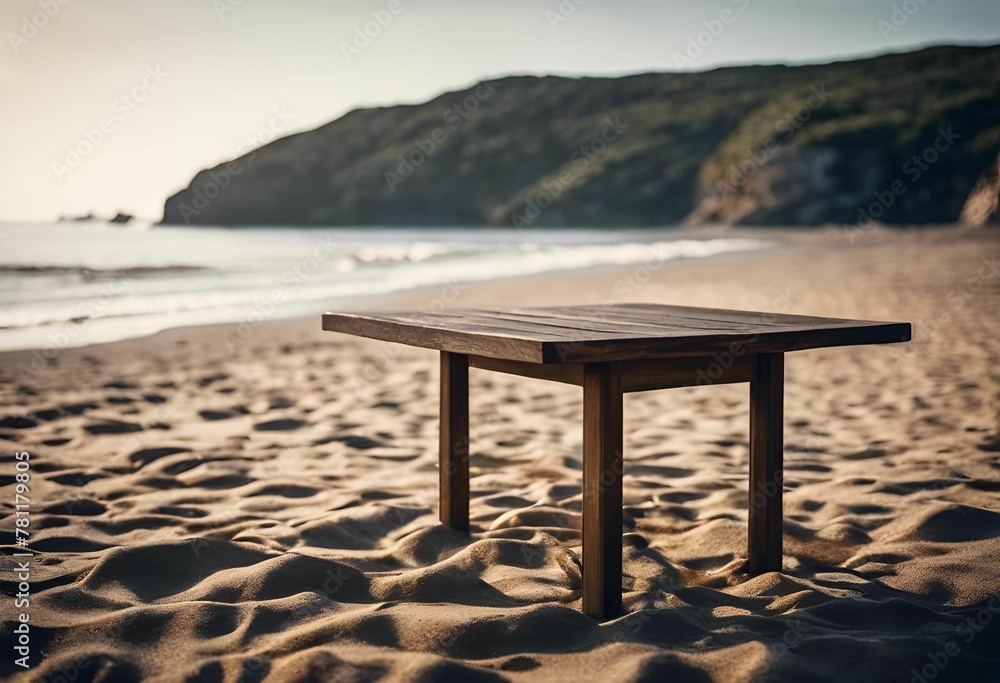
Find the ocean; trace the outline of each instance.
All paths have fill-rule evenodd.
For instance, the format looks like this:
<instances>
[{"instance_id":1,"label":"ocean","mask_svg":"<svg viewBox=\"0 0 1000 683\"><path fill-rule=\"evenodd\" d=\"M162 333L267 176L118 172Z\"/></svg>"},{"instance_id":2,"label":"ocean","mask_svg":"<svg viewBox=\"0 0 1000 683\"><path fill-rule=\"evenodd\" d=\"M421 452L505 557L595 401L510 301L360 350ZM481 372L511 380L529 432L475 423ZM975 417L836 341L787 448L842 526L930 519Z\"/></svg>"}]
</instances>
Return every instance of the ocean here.
<instances>
[{"instance_id":1,"label":"ocean","mask_svg":"<svg viewBox=\"0 0 1000 683\"><path fill-rule=\"evenodd\" d=\"M359 298L431 285L468 282L605 265L656 263L678 258L699 258L727 252L767 248L767 241L747 239L697 239L679 230L537 229L521 232L503 229L271 228L203 228L151 227L147 224L120 226L90 221L70 223L0 224L0 350L66 348L142 336L179 326L298 317L338 308L347 309Z\"/></svg>"}]
</instances>

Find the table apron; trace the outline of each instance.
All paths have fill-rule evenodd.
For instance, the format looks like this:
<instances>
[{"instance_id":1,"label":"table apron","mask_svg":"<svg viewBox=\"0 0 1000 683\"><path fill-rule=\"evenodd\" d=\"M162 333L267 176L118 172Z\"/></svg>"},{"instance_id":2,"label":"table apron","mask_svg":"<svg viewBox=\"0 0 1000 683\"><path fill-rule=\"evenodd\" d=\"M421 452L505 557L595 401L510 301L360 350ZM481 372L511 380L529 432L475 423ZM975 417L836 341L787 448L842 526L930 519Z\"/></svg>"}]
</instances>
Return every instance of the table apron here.
<instances>
[{"instance_id":1,"label":"table apron","mask_svg":"<svg viewBox=\"0 0 1000 683\"><path fill-rule=\"evenodd\" d=\"M703 385L738 383L750 381L756 359L755 355L736 355L728 352L714 354L710 356L689 356L658 359L642 359L610 362L611 370L621 378L623 392L634 392ZM584 369L582 364L544 364L493 358L469 355L469 367L574 385L583 386Z\"/></svg>"}]
</instances>

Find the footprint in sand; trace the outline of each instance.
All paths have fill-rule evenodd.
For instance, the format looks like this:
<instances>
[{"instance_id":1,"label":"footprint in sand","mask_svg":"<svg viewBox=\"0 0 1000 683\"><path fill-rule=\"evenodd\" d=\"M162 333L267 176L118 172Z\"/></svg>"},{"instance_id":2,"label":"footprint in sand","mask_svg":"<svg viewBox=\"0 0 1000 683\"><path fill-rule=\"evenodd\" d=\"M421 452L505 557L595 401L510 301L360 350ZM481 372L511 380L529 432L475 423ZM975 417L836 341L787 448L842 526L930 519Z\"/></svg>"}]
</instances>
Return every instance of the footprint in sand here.
<instances>
[{"instance_id":1,"label":"footprint in sand","mask_svg":"<svg viewBox=\"0 0 1000 683\"><path fill-rule=\"evenodd\" d=\"M27 417L14 415L13 415L0 418L0 428L25 429L33 428L38 425L37 421Z\"/></svg>"},{"instance_id":2,"label":"footprint in sand","mask_svg":"<svg viewBox=\"0 0 1000 683\"><path fill-rule=\"evenodd\" d=\"M198 518L207 516L208 512L197 508L172 505L158 507L154 509L152 513L187 518Z\"/></svg>"},{"instance_id":3,"label":"footprint in sand","mask_svg":"<svg viewBox=\"0 0 1000 683\"><path fill-rule=\"evenodd\" d=\"M324 445L335 442L342 443L353 449L362 450L366 450L382 446L382 442L360 435L352 435L348 435L327 437L319 439L313 442L314 446Z\"/></svg>"},{"instance_id":4,"label":"footprint in sand","mask_svg":"<svg viewBox=\"0 0 1000 683\"><path fill-rule=\"evenodd\" d=\"M193 479L185 483L190 487L198 487L213 490L221 490L238 488L257 481L249 476L235 473L225 474L210 475L197 479Z\"/></svg>"},{"instance_id":5,"label":"footprint in sand","mask_svg":"<svg viewBox=\"0 0 1000 683\"><path fill-rule=\"evenodd\" d=\"M979 450L986 452L1000 452L1000 435L996 435L978 446Z\"/></svg>"},{"instance_id":6,"label":"footprint in sand","mask_svg":"<svg viewBox=\"0 0 1000 683\"><path fill-rule=\"evenodd\" d=\"M99 422L95 422L88 424L83 427L86 432L92 435L122 434L131 433L142 431L142 426L138 424L123 421L109 420Z\"/></svg>"},{"instance_id":7,"label":"footprint in sand","mask_svg":"<svg viewBox=\"0 0 1000 683\"><path fill-rule=\"evenodd\" d=\"M870 459L883 458L890 454L885 449L873 448L869 448L862 451L850 454L846 454L839 456L845 460L865 460Z\"/></svg>"},{"instance_id":8,"label":"footprint in sand","mask_svg":"<svg viewBox=\"0 0 1000 683\"><path fill-rule=\"evenodd\" d=\"M235 416L233 412L218 410L202 410L197 413L201 418L207 421L217 421L229 419Z\"/></svg>"},{"instance_id":9,"label":"footprint in sand","mask_svg":"<svg viewBox=\"0 0 1000 683\"><path fill-rule=\"evenodd\" d=\"M174 462L161 468L161 472L165 475L175 476L196 468L201 465L216 462L214 463L236 460L237 458L228 456L210 457L205 457L194 455L192 457Z\"/></svg>"},{"instance_id":10,"label":"footprint in sand","mask_svg":"<svg viewBox=\"0 0 1000 683\"><path fill-rule=\"evenodd\" d=\"M237 404L228 408L209 410L203 410L198 412L199 416L206 420L211 421L230 419L238 416L250 414L250 410L245 406L241 404Z\"/></svg>"},{"instance_id":11,"label":"footprint in sand","mask_svg":"<svg viewBox=\"0 0 1000 683\"><path fill-rule=\"evenodd\" d=\"M40 409L32 412L30 417L45 421L51 421L60 417L62 413L57 409Z\"/></svg>"},{"instance_id":12,"label":"footprint in sand","mask_svg":"<svg viewBox=\"0 0 1000 683\"><path fill-rule=\"evenodd\" d=\"M82 487L92 481L110 477L111 475L107 473L96 473L70 472L57 475L50 478L50 481L66 486Z\"/></svg>"},{"instance_id":13,"label":"footprint in sand","mask_svg":"<svg viewBox=\"0 0 1000 683\"><path fill-rule=\"evenodd\" d=\"M91 402L79 402L81 403L62 404L61 408L64 412L70 415L79 415L89 410L93 410L99 408L98 404Z\"/></svg>"},{"instance_id":14,"label":"footprint in sand","mask_svg":"<svg viewBox=\"0 0 1000 683\"><path fill-rule=\"evenodd\" d=\"M314 496L321 492L319 488L287 484L283 485L279 484L265 486L256 492L248 495L253 497L258 496L278 496L288 498L305 498Z\"/></svg>"},{"instance_id":15,"label":"footprint in sand","mask_svg":"<svg viewBox=\"0 0 1000 683\"><path fill-rule=\"evenodd\" d=\"M104 388L109 389L128 390L137 388L135 384L122 380L116 380L114 381L108 382L102 385Z\"/></svg>"},{"instance_id":16,"label":"footprint in sand","mask_svg":"<svg viewBox=\"0 0 1000 683\"><path fill-rule=\"evenodd\" d=\"M208 386L215 382L227 379L229 378L229 375L225 373L217 373L208 375L201 378L198 382L199 387L203 388Z\"/></svg>"},{"instance_id":17,"label":"footprint in sand","mask_svg":"<svg viewBox=\"0 0 1000 683\"><path fill-rule=\"evenodd\" d=\"M681 490L677 491L670 491L655 495L656 502L682 504L706 498L709 494L705 492L695 491L688 491Z\"/></svg>"},{"instance_id":18,"label":"footprint in sand","mask_svg":"<svg viewBox=\"0 0 1000 683\"><path fill-rule=\"evenodd\" d=\"M86 498L77 498L63 501L42 509L43 513L55 515L84 516L95 516L100 515L107 511L107 507L96 501Z\"/></svg>"},{"instance_id":19,"label":"footprint in sand","mask_svg":"<svg viewBox=\"0 0 1000 683\"><path fill-rule=\"evenodd\" d=\"M132 453L129 457L130 462L134 463L141 467L162 458L177 454L191 452L190 448L176 446L172 447L160 447L144 449Z\"/></svg>"},{"instance_id":20,"label":"footprint in sand","mask_svg":"<svg viewBox=\"0 0 1000 683\"><path fill-rule=\"evenodd\" d=\"M258 423L253 428L258 431L288 431L298 429L306 425L305 421L292 418L284 418Z\"/></svg>"},{"instance_id":21,"label":"footprint in sand","mask_svg":"<svg viewBox=\"0 0 1000 683\"><path fill-rule=\"evenodd\" d=\"M521 672L533 670L541 666L541 662L536 658L520 655L512 657L501 664L499 668L504 671L517 672Z\"/></svg>"}]
</instances>

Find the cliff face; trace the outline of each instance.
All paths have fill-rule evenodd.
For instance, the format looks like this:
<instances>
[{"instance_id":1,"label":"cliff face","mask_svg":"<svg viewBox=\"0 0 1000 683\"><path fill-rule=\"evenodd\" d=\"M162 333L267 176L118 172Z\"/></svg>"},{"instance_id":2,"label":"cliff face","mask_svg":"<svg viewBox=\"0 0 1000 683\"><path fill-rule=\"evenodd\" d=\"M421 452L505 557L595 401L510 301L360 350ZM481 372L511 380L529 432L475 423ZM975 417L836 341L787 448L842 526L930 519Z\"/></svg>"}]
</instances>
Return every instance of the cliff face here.
<instances>
[{"instance_id":1,"label":"cliff face","mask_svg":"<svg viewBox=\"0 0 1000 683\"><path fill-rule=\"evenodd\" d=\"M1000 155L983 173L970 194L960 214L960 221L966 224L979 226L1000 223Z\"/></svg>"},{"instance_id":2,"label":"cliff face","mask_svg":"<svg viewBox=\"0 0 1000 683\"><path fill-rule=\"evenodd\" d=\"M285 137L220 166L198 173L189 186L166 200L163 223L207 225L381 225L628 226L713 222L755 224L857 223L863 215L887 223L956 222L979 177L1000 148L1000 48L941 47L913 53L816 66L753 66L690 74L649 74L617 78L511 77L442 96L424 104L354 111L316 130Z\"/></svg>"}]
</instances>

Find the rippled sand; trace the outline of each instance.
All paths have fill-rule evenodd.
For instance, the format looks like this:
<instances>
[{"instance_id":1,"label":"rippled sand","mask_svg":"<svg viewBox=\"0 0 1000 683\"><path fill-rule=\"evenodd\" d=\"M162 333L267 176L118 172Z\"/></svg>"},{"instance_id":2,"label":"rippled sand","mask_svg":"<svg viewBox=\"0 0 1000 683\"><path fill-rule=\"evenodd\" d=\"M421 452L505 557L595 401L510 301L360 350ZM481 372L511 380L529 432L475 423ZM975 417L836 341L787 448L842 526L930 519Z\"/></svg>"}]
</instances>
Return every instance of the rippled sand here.
<instances>
[{"instance_id":1,"label":"rippled sand","mask_svg":"<svg viewBox=\"0 0 1000 683\"><path fill-rule=\"evenodd\" d=\"M430 352L321 333L318 319L264 324L247 337L230 327L172 331L152 338L60 353L36 372L30 352L0 355L3 531L12 530L14 450L32 455L32 671L21 676L63 676L66 681L152 678L202 680L820 680L997 680L1000 662L1000 274L988 266L1000 253L1000 232L871 232L852 246L839 232L766 234L788 244L770 252L462 286L452 306L648 301L914 322L915 340L909 346L832 349L789 354L786 371L784 572L746 576L748 407L745 384L627 395L623 617L600 624L580 614L581 394L576 388L472 370L472 534L465 536L436 523L437 358ZM371 305L420 308L453 296L428 289ZM4 643L11 637L11 598L4 597ZM0 675L18 673L8 649L0 661ZM0 587L10 595L17 586L5 572Z\"/></svg>"}]
</instances>

